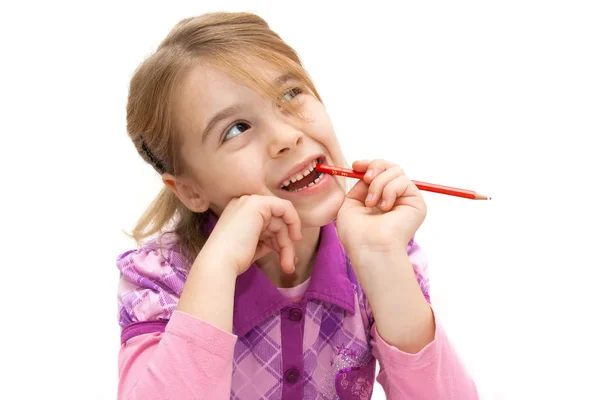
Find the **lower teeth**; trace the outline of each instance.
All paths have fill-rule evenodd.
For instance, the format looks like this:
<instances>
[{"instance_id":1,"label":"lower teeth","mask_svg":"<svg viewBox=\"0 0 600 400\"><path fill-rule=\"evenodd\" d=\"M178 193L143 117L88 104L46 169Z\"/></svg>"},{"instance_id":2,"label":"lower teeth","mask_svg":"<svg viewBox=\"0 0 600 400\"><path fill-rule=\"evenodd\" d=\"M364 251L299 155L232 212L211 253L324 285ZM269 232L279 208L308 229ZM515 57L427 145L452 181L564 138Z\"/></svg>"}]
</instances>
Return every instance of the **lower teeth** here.
<instances>
[{"instance_id":1,"label":"lower teeth","mask_svg":"<svg viewBox=\"0 0 600 400\"><path fill-rule=\"evenodd\" d=\"M318 183L322 178L324 174L323 173L319 173L319 174L315 180L307 185L305 187L293 190L290 190L290 192L298 192L303 190Z\"/></svg>"}]
</instances>

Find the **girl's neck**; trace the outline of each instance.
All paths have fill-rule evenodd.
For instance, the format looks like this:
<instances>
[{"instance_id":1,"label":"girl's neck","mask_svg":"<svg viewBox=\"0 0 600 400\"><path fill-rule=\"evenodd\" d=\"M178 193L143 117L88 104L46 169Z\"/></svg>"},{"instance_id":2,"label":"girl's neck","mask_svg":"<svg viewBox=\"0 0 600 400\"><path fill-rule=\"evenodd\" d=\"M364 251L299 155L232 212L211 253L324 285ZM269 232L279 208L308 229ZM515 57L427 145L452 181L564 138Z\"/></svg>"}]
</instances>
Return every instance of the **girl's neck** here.
<instances>
[{"instance_id":1,"label":"girl's neck","mask_svg":"<svg viewBox=\"0 0 600 400\"><path fill-rule=\"evenodd\" d=\"M311 276L315 261L319 243L320 235L320 227L302 229L303 240L295 243L296 256L298 257L298 262L294 273L290 274L283 273L280 266L279 257L279 253L273 252L262 258L256 261L256 263L274 285L277 287L287 288L296 286L307 280Z\"/></svg>"}]
</instances>

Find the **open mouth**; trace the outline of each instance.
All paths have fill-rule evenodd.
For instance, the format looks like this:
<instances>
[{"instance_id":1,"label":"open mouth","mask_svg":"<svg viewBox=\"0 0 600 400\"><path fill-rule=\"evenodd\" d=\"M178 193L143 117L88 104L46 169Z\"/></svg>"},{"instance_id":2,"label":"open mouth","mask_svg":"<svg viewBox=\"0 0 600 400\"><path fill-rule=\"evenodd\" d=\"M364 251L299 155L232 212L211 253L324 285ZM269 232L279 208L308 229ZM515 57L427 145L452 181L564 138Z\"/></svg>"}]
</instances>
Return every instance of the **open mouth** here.
<instances>
[{"instance_id":1,"label":"open mouth","mask_svg":"<svg viewBox=\"0 0 600 400\"><path fill-rule=\"evenodd\" d=\"M293 177L289 180L285 181L281 187L281 189L291 192L298 192L303 190L319 182L322 178L324 174L316 170L316 165L324 162L324 157L319 157L310 164L306 170L300 173Z\"/></svg>"}]
</instances>

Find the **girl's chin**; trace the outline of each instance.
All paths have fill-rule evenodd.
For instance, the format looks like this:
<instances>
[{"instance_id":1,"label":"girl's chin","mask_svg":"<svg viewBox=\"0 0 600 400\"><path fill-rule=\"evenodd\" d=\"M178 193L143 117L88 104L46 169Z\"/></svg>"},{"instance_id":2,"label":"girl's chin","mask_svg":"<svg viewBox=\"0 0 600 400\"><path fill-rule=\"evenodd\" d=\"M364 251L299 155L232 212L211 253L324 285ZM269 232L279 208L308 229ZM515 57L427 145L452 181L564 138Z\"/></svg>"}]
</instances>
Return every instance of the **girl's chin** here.
<instances>
[{"instance_id":1,"label":"girl's chin","mask_svg":"<svg viewBox=\"0 0 600 400\"><path fill-rule=\"evenodd\" d=\"M334 193L330 196L316 204L311 204L310 207L301 207L297 208L298 213L302 222L302 227L320 227L326 225L336 219L338 212L342 205L345 198L344 192L340 190L339 192Z\"/></svg>"}]
</instances>

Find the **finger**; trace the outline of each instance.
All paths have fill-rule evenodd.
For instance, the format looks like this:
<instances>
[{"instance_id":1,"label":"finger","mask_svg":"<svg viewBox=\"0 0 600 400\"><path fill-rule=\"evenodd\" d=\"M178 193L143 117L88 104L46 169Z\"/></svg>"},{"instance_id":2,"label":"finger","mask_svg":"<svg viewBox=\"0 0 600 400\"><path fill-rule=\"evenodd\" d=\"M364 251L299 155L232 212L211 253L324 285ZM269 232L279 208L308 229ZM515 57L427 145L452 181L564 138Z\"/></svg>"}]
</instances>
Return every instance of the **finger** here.
<instances>
[{"instance_id":1,"label":"finger","mask_svg":"<svg viewBox=\"0 0 600 400\"><path fill-rule=\"evenodd\" d=\"M352 167L353 170L361 172L365 172L367 169L371 161L369 160L364 159L362 160L357 160L353 162L351 167Z\"/></svg>"},{"instance_id":2,"label":"finger","mask_svg":"<svg viewBox=\"0 0 600 400\"><path fill-rule=\"evenodd\" d=\"M269 224L269 221L274 217L281 218L286 224L291 226L292 235L296 240L300 240L302 236L300 224L300 217L291 201L272 196L254 196L251 201L256 202L256 209L263 219L263 232Z\"/></svg>"},{"instance_id":3,"label":"finger","mask_svg":"<svg viewBox=\"0 0 600 400\"><path fill-rule=\"evenodd\" d=\"M274 233L274 235L268 239L268 242L271 248L278 253L280 253L281 249L277 242L276 236L276 233Z\"/></svg>"},{"instance_id":4,"label":"finger","mask_svg":"<svg viewBox=\"0 0 600 400\"><path fill-rule=\"evenodd\" d=\"M268 225L264 229L259 238L259 239L267 244L273 251L280 252L280 249L278 245L275 237L279 228L276 226L278 225L273 222L277 219L271 218Z\"/></svg>"},{"instance_id":5,"label":"finger","mask_svg":"<svg viewBox=\"0 0 600 400\"><path fill-rule=\"evenodd\" d=\"M383 211L388 211L396 204L397 200L401 198L406 194L411 183L410 179L405 175L397 177L387 184L383 189L382 196L382 200L378 207Z\"/></svg>"},{"instance_id":6,"label":"finger","mask_svg":"<svg viewBox=\"0 0 600 400\"><path fill-rule=\"evenodd\" d=\"M279 229L275 236L277 244L280 250L279 252L280 258L280 263L283 271L289 274L293 273L295 268L295 250L293 242L289 236L289 232L286 225L282 221L278 223Z\"/></svg>"},{"instance_id":7,"label":"finger","mask_svg":"<svg viewBox=\"0 0 600 400\"><path fill-rule=\"evenodd\" d=\"M290 237L299 240L302 238L301 229L301 221L296 209L290 201L281 199L274 197L269 197L271 212L273 216L281 218L288 227Z\"/></svg>"},{"instance_id":8,"label":"finger","mask_svg":"<svg viewBox=\"0 0 600 400\"><path fill-rule=\"evenodd\" d=\"M280 264L283 272L287 274L292 274L295 270L295 261L296 257L295 257L293 248L289 247L284 247L280 254Z\"/></svg>"},{"instance_id":9,"label":"finger","mask_svg":"<svg viewBox=\"0 0 600 400\"><path fill-rule=\"evenodd\" d=\"M253 263L257 260L265 256L273 251L273 248L268 244L263 241L259 241L255 254L251 262Z\"/></svg>"},{"instance_id":10,"label":"finger","mask_svg":"<svg viewBox=\"0 0 600 400\"><path fill-rule=\"evenodd\" d=\"M396 166L382 172L375 177L369 185L368 194L364 202L367 207L375 207L381 199L383 192L384 188L392 181L400 176L403 176L404 174L401 168Z\"/></svg>"},{"instance_id":11,"label":"finger","mask_svg":"<svg viewBox=\"0 0 600 400\"><path fill-rule=\"evenodd\" d=\"M277 236L282 229L287 229L287 225L283 221L283 220L279 218L273 217L270 221L265 230L261 236L262 239L270 245L273 249L275 251L279 253L282 250L278 243Z\"/></svg>"},{"instance_id":12,"label":"finger","mask_svg":"<svg viewBox=\"0 0 600 400\"><path fill-rule=\"evenodd\" d=\"M276 235L279 229L277 220L281 226L285 225L281 220L277 218L269 217L267 221L267 225L263 228L263 232L260 234L259 241L259 245L265 246L267 250L261 251L258 257L259 251L256 252L257 256L254 258L258 259L268 254L273 251L280 253L280 249L277 243L276 239Z\"/></svg>"},{"instance_id":13,"label":"finger","mask_svg":"<svg viewBox=\"0 0 600 400\"><path fill-rule=\"evenodd\" d=\"M270 220L269 224L261 235L261 242L264 242L271 250L265 253L265 255L274 250L279 256L280 264L285 273L289 273L293 272L294 264L294 249L291 238L289 238L289 233L287 224L280 218L273 217ZM290 256L290 249L284 249L285 246L290 247L293 253Z\"/></svg>"},{"instance_id":14,"label":"finger","mask_svg":"<svg viewBox=\"0 0 600 400\"><path fill-rule=\"evenodd\" d=\"M377 176L385 171L393 168L397 168L401 169L398 165L384 159L377 159L370 162L366 171L365 175L363 179L366 182L370 184Z\"/></svg>"},{"instance_id":15,"label":"finger","mask_svg":"<svg viewBox=\"0 0 600 400\"><path fill-rule=\"evenodd\" d=\"M376 176L390 168L397 166L397 165L383 159L377 159L370 161L363 179L366 183L370 184Z\"/></svg>"}]
</instances>

